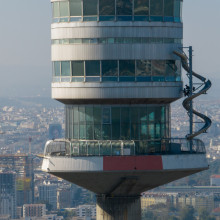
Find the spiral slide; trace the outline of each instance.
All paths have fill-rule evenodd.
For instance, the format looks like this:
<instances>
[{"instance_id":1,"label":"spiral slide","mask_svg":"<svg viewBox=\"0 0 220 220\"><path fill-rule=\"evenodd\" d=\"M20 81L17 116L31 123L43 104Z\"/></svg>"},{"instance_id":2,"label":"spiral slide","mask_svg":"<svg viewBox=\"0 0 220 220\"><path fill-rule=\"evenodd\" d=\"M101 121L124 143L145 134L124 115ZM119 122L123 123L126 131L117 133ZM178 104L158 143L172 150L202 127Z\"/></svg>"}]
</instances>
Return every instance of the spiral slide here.
<instances>
[{"instance_id":1,"label":"spiral slide","mask_svg":"<svg viewBox=\"0 0 220 220\"><path fill-rule=\"evenodd\" d=\"M185 99L184 100L182 104L184 108L188 111L190 110L190 101L199 96L206 93L206 92L211 86L212 85L210 80L207 80L202 76L192 71L192 75L197 78L201 80L203 83L203 87L197 92L190 96ZM193 114L197 115L199 117L203 120L205 124L204 125L201 129L197 131L192 134L189 134L185 137L189 140L190 140L199 135L202 133L206 132L206 130L210 127L212 122L210 118L199 112L193 109ZM189 73L190 71L190 69L187 61L188 59L186 55L180 52L176 51L173 52L173 53L181 58L182 65L185 70Z\"/></svg>"}]
</instances>

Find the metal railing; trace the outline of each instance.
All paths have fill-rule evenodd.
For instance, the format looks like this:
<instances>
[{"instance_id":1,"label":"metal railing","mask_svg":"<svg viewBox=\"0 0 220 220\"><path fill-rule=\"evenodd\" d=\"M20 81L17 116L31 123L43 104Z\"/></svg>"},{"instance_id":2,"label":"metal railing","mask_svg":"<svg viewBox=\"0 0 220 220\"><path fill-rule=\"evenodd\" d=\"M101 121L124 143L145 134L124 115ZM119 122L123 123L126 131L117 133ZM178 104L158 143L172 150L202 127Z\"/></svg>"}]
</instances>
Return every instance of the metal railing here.
<instances>
[{"instance_id":1,"label":"metal railing","mask_svg":"<svg viewBox=\"0 0 220 220\"><path fill-rule=\"evenodd\" d=\"M44 156L64 156L68 157L83 156L123 156L146 155L150 155L154 154L158 155L163 154L183 154L190 153L190 141L186 139L182 138L169 138L165 139L159 139L138 141L128 140L75 140L61 139L51 140L46 143L45 147ZM205 154L205 145L201 140L197 139L192 139L192 153L201 153Z\"/></svg>"}]
</instances>

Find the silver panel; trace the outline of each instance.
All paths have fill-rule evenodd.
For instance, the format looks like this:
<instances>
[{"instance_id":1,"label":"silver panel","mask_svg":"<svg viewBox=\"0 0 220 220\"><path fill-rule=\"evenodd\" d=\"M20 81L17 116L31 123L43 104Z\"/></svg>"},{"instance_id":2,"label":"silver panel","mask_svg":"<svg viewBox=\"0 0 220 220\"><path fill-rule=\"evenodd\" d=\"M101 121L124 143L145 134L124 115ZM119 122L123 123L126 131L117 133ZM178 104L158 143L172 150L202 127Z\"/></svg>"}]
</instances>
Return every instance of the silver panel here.
<instances>
[{"instance_id":1,"label":"silver panel","mask_svg":"<svg viewBox=\"0 0 220 220\"><path fill-rule=\"evenodd\" d=\"M172 52L182 46L181 44L118 44L96 45L83 45L52 45L52 61L67 60L105 60L111 59L115 60L120 59L159 59L163 60L172 59L179 59Z\"/></svg>"},{"instance_id":2,"label":"silver panel","mask_svg":"<svg viewBox=\"0 0 220 220\"><path fill-rule=\"evenodd\" d=\"M159 98L157 99L166 98L174 99L182 97L182 82L149 82L139 83L135 82L129 83L120 83L52 83L52 98L57 99L129 99L129 98L133 99L137 99L146 98L152 99Z\"/></svg>"}]
</instances>

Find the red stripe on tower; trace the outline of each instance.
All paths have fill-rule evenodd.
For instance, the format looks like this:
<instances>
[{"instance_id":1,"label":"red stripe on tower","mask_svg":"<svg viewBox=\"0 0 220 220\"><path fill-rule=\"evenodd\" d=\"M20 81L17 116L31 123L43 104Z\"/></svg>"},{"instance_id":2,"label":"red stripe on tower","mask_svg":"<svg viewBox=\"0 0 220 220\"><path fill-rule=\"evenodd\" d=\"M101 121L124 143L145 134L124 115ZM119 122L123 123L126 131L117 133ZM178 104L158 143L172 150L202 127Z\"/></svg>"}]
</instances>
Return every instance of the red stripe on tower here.
<instances>
[{"instance_id":1,"label":"red stripe on tower","mask_svg":"<svg viewBox=\"0 0 220 220\"><path fill-rule=\"evenodd\" d=\"M163 169L162 158L161 156L117 156L106 156L104 157L103 158L103 170L106 171L111 171L132 170L161 170Z\"/></svg>"}]
</instances>

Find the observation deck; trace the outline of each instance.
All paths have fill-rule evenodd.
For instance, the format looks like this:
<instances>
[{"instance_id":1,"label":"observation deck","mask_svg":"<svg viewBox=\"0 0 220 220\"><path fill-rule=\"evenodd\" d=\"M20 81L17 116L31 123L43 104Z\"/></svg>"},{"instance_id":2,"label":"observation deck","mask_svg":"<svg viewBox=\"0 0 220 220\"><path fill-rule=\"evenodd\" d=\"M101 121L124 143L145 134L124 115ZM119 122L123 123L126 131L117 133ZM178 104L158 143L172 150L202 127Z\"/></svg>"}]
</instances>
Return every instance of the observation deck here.
<instances>
[{"instance_id":1,"label":"observation deck","mask_svg":"<svg viewBox=\"0 0 220 220\"><path fill-rule=\"evenodd\" d=\"M198 139L193 139L192 151L190 151L190 142L186 139L160 139L148 141L99 140L101 141L81 140L71 140L61 139L48 141L45 148L43 164L42 169L47 172L75 183L92 191L98 194L102 194L114 196L121 196L126 194L128 196L134 196L138 195L142 192L156 187L169 182L192 174L208 168L208 165L205 159L206 155L204 143Z\"/></svg>"}]
</instances>

